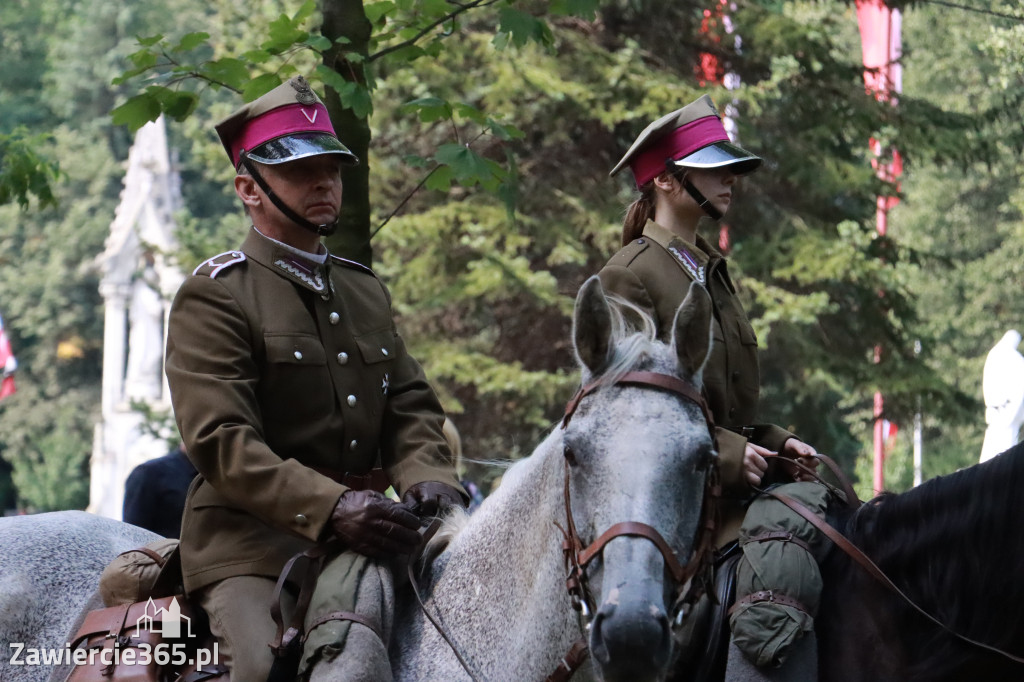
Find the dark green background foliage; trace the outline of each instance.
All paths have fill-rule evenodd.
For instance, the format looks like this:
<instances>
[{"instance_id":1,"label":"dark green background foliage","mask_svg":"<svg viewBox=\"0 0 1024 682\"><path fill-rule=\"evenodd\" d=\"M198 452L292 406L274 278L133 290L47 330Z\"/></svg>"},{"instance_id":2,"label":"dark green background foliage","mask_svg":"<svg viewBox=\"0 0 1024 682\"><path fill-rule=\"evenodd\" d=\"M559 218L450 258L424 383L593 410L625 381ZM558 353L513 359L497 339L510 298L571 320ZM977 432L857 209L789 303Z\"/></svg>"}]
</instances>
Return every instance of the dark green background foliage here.
<instances>
[{"instance_id":1,"label":"dark green background foliage","mask_svg":"<svg viewBox=\"0 0 1024 682\"><path fill-rule=\"evenodd\" d=\"M727 222L734 247L731 262L763 346L763 418L793 428L860 476L860 494L870 494L871 398L876 389L886 394L887 417L901 426L889 459L887 485L898 490L911 484L910 439L914 412L922 412L926 477L976 462L983 430L979 383L985 353L1006 329L1024 324L1024 230L1021 173L1024 16L1017 7L976 5L1021 17L1017 20L916 2L904 9L904 92L895 108L864 93L856 15L848 3L741 0L732 18L744 42L711 42L699 32L702 6L649 0L476 1L464 3L255 0L242 13L232 1L164 0L126 4L114 0L11 0L0 7L0 225L0 305L21 365L18 395L0 404L0 491L4 505L48 509L85 506L88 458L99 395L102 319L96 260L114 215L132 130L163 111L178 155L186 205L179 218L182 268L238 243L247 225L230 188L231 170L212 131L211 122L298 72L323 92L339 134L364 162L346 175L344 228L331 246L373 265L393 291L401 328L462 432L467 457L486 461L527 455L556 418L577 382L569 337L572 300L580 284L616 250L623 209L634 197L628 179L606 174L645 123L709 91L720 107L736 106L741 143L766 157L764 170L743 180ZM906 163L900 188L884 186L870 169L869 137L898 144ZM700 86L693 72L701 51L713 51L742 81L734 91ZM900 192L885 240L875 234L875 195ZM485 485L498 474L491 466L468 464L468 474ZM870 362L876 345L884 349L882 363Z\"/></svg>"}]
</instances>

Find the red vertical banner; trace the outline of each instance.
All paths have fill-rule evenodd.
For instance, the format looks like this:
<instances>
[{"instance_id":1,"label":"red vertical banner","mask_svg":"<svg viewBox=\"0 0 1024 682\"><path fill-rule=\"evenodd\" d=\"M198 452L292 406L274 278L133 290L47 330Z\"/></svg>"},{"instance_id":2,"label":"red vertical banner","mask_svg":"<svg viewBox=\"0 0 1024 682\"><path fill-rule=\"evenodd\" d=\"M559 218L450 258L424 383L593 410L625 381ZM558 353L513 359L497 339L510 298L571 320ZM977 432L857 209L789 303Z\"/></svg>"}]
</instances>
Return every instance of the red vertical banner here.
<instances>
[{"instance_id":1,"label":"red vertical banner","mask_svg":"<svg viewBox=\"0 0 1024 682\"><path fill-rule=\"evenodd\" d=\"M881 0L857 0L856 5L861 38L866 90L880 101L896 105L902 88L901 55L901 15L898 10L890 8ZM885 433L884 422L884 401L881 392L876 392L874 399L874 465L873 487L876 492L884 490ZM883 148L879 140L872 138L869 145L874 155L872 163L878 177L898 188L898 180L902 173L902 160L896 148ZM878 196L876 208L876 227L879 235L886 235L888 213L899 200L894 196ZM875 362L881 362L882 347L875 347Z\"/></svg>"},{"instance_id":2,"label":"red vertical banner","mask_svg":"<svg viewBox=\"0 0 1024 682\"><path fill-rule=\"evenodd\" d=\"M2 372L2 379L0 379L0 400L9 396L16 392L14 377L14 373L17 368L17 362L13 354L9 340L4 327L2 318L0 318L0 372Z\"/></svg>"},{"instance_id":3,"label":"red vertical banner","mask_svg":"<svg viewBox=\"0 0 1024 682\"><path fill-rule=\"evenodd\" d=\"M713 0L712 7L703 10L700 31L703 43L712 49L721 50L723 45L730 44L738 54L741 50L741 37L736 33L728 11L737 9L730 0ZM726 71L720 58L713 52L700 52L695 69L695 76L702 87L709 85L724 85L729 89L735 89L739 84L739 78L737 74ZM718 247L723 254L728 255L732 246L728 223L720 221ZM732 103L726 103L724 123L731 140L736 143L736 127L733 118L736 111Z\"/></svg>"}]
</instances>

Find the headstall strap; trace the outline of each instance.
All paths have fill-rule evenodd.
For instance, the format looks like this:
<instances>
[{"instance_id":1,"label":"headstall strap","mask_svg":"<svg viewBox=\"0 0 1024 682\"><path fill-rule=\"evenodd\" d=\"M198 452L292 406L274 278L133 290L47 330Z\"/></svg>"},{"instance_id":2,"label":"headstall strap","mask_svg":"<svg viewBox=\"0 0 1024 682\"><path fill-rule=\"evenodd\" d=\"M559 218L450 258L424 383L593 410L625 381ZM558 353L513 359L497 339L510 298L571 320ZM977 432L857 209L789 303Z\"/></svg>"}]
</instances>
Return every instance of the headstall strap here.
<instances>
[{"instance_id":1,"label":"headstall strap","mask_svg":"<svg viewBox=\"0 0 1024 682\"><path fill-rule=\"evenodd\" d=\"M676 584L676 596L673 602L673 610L679 611L685 604L695 603L704 591L705 577L695 580L698 575L705 572L711 565L716 524L716 501L720 494L717 465L712 465L706 477L704 494L694 551L690 561L682 565L676 554L657 530L648 524L629 521L614 524L592 543L584 547L576 529L571 508L569 462L565 460L564 497L567 527L556 524L563 534L562 546L567 574L566 585L573 604L589 627L592 605L592 598L587 584L586 567L613 538L625 536L645 538L654 544L662 555L667 569ZM705 398L691 383L672 375L638 371L625 373L613 384L649 387L674 393L695 404L700 408L707 423L712 442L716 442L714 423ZM594 382L580 388L567 405L561 427L566 428L583 398L606 384ZM567 680L579 663L571 667L562 665L549 679ZM578 650L582 640L575 644L567 658L576 658L586 655L586 649Z\"/></svg>"},{"instance_id":2,"label":"headstall strap","mask_svg":"<svg viewBox=\"0 0 1024 682\"><path fill-rule=\"evenodd\" d=\"M653 372L634 371L625 374L613 383L617 385L627 385L656 388L677 394L698 406L702 412L713 441L715 440L714 421L706 400L702 392L697 390L692 384L676 376ZM562 429L566 428L583 398L599 389L604 384L600 382L593 382L580 388L567 405L562 421Z\"/></svg>"}]
</instances>

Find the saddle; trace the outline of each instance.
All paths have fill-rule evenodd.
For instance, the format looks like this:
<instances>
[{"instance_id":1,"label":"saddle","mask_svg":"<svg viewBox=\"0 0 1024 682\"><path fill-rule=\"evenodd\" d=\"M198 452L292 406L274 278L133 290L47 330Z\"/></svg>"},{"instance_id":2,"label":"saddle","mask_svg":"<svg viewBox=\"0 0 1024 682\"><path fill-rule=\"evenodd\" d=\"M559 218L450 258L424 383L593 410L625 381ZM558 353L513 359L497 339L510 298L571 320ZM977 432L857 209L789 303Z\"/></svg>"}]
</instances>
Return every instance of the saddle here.
<instances>
[{"instance_id":1,"label":"saddle","mask_svg":"<svg viewBox=\"0 0 1024 682\"><path fill-rule=\"evenodd\" d=\"M680 630L676 648L681 652L668 678L669 682L718 682L724 678L730 638L728 611L734 600L736 584L736 567L743 553L735 540L719 552L714 562L714 575L712 589L700 600L690 617L691 625Z\"/></svg>"}]
</instances>

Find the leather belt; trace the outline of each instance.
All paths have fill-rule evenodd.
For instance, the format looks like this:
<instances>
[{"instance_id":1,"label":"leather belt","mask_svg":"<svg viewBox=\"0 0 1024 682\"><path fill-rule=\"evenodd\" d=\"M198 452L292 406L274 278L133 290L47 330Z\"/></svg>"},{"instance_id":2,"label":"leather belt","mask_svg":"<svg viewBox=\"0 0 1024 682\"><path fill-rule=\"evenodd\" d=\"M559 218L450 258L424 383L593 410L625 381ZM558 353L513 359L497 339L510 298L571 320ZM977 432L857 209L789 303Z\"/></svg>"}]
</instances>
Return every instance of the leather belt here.
<instances>
[{"instance_id":1,"label":"leather belt","mask_svg":"<svg viewBox=\"0 0 1024 682\"><path fill-rule=\"evenodd\" d=\"M375 468L364 474L360 474L318 467L310 467L316 472L342 485L355 490L372 490L383 493L392 485L383 468Z\"/></svg>"}]
</instances>

